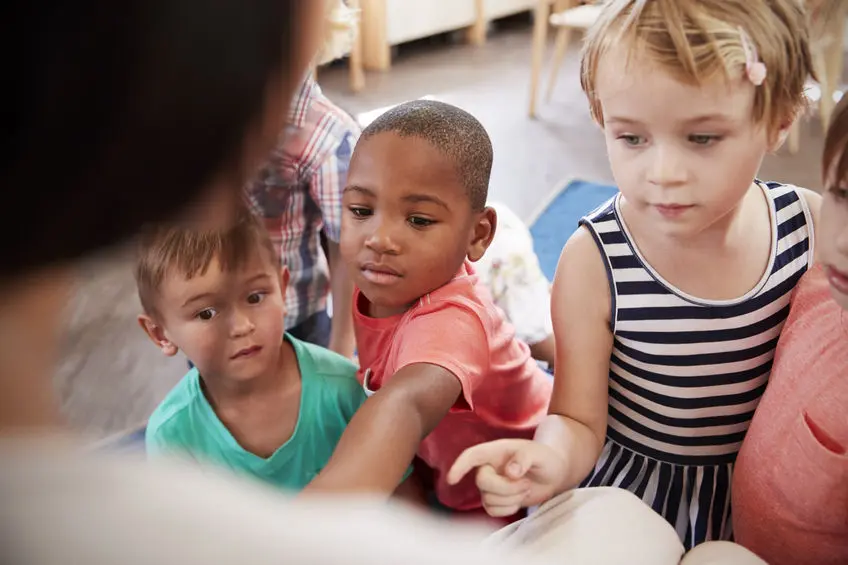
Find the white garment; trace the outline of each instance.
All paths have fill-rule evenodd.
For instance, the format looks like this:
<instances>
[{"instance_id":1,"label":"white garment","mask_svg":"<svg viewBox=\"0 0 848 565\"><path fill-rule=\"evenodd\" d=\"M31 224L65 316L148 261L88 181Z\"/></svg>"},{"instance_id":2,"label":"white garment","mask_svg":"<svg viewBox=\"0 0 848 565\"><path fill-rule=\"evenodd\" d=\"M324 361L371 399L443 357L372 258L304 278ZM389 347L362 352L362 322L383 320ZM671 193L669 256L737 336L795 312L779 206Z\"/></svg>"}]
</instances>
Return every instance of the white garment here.
<instances>
[{"instance_id":1,"label":"white garment","mask_svg":"<svg viewBox=\"0 0 848 565\"><path fill-rule=\"evenodd\" d=\"M495 304L504 311L507 319L514 327L518 339L532 345L541 342L553 333L550 309L550 283L543 273L533 247L533 241L529 229L513 211L503 204L495 202L489 204L497 213L497 225L493 241L482 258L474 264L474 268L483 283L491 293Z\"/></svg>"},{"instance_id":2,"label":"white garment","mask_svg":"<svg viewBox=\"0 0 848 565\"><path fill-rule=\"evenodd\" d=\"M631 494L617 489L593 489L589 492L567 493L547 503L535 516L504 530L483 544L484 531L468 524L452 522L408 509L362 499L339 497L293 501L260 484L248 483L172 463L149 464L140 459L115 458L84 454L54 440L4 440L0 440L0 559L4 565L171 565L338 565L433 565L599 565L627 563L676 564L682 550L670 525L663 533L661 519ZM727 559L723 563L752 563Z\"/></svg>"}]
</instances>

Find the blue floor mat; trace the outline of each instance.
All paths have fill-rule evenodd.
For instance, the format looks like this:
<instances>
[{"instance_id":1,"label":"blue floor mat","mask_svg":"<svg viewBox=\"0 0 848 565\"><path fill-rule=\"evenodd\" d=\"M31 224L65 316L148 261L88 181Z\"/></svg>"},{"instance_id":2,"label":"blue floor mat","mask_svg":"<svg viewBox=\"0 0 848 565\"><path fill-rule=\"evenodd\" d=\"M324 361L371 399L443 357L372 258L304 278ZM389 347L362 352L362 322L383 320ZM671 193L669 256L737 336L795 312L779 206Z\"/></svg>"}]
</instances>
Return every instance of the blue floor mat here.
<instances>
[{"instance_id":1,"label":"blue floor mat","mask_svg":"<svg viewBox=\"0 0 848 565\"><path fill-rule=\"evenodd\" d=\"M561 251L569 237L577 229L579 219L619 192L616 187L579 180L572 180L560 189L530 226L535 251L539 259L542 270L548 279L552 281Z\"/></svg>"}]
</instances>

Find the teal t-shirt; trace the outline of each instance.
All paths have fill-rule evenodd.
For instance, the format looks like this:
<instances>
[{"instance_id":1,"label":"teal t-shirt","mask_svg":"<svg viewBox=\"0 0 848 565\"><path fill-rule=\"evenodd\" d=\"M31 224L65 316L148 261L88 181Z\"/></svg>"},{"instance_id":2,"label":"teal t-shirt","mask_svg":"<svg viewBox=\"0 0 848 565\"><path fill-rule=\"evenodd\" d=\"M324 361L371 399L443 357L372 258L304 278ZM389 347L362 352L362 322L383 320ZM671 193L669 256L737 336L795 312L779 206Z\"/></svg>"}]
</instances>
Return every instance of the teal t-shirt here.
<instances>
[{"instance_id":1,"label":"teal t-shirt","mask_svg":"<svg viewBox=\"0 0 848 565\"><path fill-rule=\"evenodd\" d=\"M305 487L326 465L350 419L366 398L364 390L356 379L356 366L349 360L333 352L286 335L295 352L301 376L301 394L299 416L292 436L267 459L258 456L243 449L216 415L201 389L199 373L196 368L190 370L157 408L149 419L146 434L146 448L151 457L165 452L188 455L192 458L250 475L280 488L297 491Z\"/></svg>"}]
</instances>

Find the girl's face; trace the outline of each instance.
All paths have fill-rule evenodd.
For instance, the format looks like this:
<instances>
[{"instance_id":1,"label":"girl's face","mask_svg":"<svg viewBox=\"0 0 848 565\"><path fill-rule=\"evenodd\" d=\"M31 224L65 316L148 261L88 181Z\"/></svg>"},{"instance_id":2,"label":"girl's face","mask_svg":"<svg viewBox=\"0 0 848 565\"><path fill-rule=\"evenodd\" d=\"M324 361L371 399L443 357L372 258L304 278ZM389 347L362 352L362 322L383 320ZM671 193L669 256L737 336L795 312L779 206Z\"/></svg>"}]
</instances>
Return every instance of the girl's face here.
<instances>
[{"instance_id":1,"label":"girl's face","mask_svg":"<svg viewBox=\"0 0 848 565\"><path fill-rule=\"evenodd\" d=\"M729 83L718 79L699 85L683 83L643 55L629 59L622 47L614 47L601 58L598 70L597 93L602 108L606 141L613 174L632 214L643 215L647 223L667 236L682 239L690 238L710 229L736 208L751 186L764 157L771 147L765 126L752 120L755 88L751 82L740 78Z\"/></svg>"},{"instance_id":2,"label":"girl's face","mask_svg":"<svg viewBox=\"0 0 848 565\"><path fill-rule=\"evenodd\" d=\"M832 174L828 180L822 205L820 221L817 230L817 243L823 266L827 275L833 297L842 308L848 310L848 176L844 175L841 179ZM840 161L838 156L835 161ZM848 150L848 146L842 150Z\"/></svg>"}]
</instances>

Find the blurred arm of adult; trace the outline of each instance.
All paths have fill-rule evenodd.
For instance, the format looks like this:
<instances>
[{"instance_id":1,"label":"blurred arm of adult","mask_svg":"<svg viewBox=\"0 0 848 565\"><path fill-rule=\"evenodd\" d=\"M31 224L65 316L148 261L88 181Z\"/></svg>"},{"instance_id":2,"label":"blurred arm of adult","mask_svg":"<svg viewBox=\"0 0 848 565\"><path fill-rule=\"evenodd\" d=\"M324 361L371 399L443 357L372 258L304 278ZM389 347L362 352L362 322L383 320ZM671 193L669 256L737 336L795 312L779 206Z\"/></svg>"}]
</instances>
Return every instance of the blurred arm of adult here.
<instances>
[{"instance_id":1,"label":"blurred arm of adult","mask_svg":"<svg viewBox=\"0 0 848 565\"><path fill-rule=\"evenodd\" d=\"M69 442L43 439L39 441L0 440L0 453L4 463L0 472L0 527L3 537L0 561L20 565L58 565L66 563L145 565L203 563L207 565L239 564L370 565L378 564L511 565L539 565L543 562L512 559L479 545L487 532L469 524L452 524L413 510L363 498L322 497L293 501L264 486L218 475L171 461L146 464L142 460L102 458L81 455Z\"/></svg>"}]
</instances>

